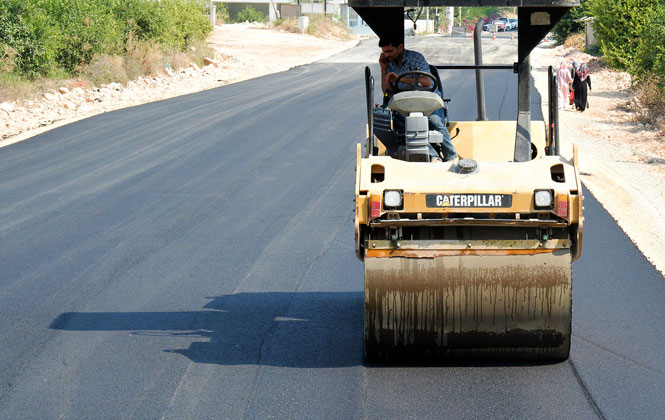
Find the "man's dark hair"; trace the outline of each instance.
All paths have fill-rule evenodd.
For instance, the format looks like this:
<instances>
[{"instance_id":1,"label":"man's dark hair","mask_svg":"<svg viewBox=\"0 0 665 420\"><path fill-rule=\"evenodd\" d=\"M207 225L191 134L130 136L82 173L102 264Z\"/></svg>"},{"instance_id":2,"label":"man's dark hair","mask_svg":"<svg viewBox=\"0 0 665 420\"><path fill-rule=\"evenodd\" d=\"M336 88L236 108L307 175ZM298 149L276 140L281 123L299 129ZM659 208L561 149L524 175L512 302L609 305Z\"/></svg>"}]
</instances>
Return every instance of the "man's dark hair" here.
<instances>
[{"instance_id":1,"label":"man's dark hair","mask_svg":"<svg viewBox=\"0 0 665 420\"><path fill-rule=\"evenodd\" d=\"M382 47L390 45L396 47L404 43L404 35L399 32L388 32L383 34L380 38L378 46Z\"/></svg>"}]
</instances>

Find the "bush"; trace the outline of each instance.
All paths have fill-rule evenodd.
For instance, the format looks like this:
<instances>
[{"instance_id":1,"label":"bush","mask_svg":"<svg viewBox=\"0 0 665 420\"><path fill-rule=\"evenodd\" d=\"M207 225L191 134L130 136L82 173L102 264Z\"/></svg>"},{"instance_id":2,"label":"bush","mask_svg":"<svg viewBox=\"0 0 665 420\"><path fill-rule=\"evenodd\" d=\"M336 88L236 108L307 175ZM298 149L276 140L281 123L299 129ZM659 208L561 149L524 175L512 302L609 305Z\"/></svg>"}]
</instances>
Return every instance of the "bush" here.
<instances>
[{"instance_id":1,"label":"bush","mask_svg":"<svg viewBox=\"0 0 665 420\"><path fill-rule=\"evenodd\" d=\"M596 18L594 25L595 32L601 49L609 66L630 71L635 67L635 59L640 43L640 36L654 15L657 4L652 0L588 0L590 10Z\"/></svg>"},{"instance_id":2,"label":"bush","mask_svg":"<svg viewBox=\"0 0 665 420\"><path fill-rule=\"evenodd\" d=\"M257 11L254 7L248 5L242 10L238 13L236 18L236 22L240 23L245 21L252 22L265 22L265 16L261 11Z\"/></svg>"},{"instance_id":3,"label":"bush","mask_svg":"<svg viewBox=\"0 0 665 420\"><path fill-rule=\"evenodd\" d=\"M584 23L574 21L576 20L589 15L588 4L588 0L580 0L580 6L572 8L569 12L562 17L552 30L555 41L559 44L564 43L568 37L574 34L579 33L584 31Z\"/></svg>"},{"instance_id":4,"label":"bush","mask_svg":"<svg viewBox=\"0 0 665 420\"><path fill-rule=\"evenodd\" d=\"M154 39L161 30L161 14L159 8L159 2L148 1L144 0L113 0L111 4L111 8L120 27L120 31L123 37L124 44L128 41L131 36L141 40Z\"/></svg>"},{"instance_id":5,"label":"bush","mask_svg":"<svg viewBox=\"0 0 665 420\"><path fill-rule=\"evenodd\" d=\"M206 14L207 6L203 0L163 0L159 3L159 12L161 19L160 23L162 30L155 35L155 40L168 46L184 50L190 43L205 39L212 29L212 26Z\"/></svg>"},{"instance_id":6,"label":"bush","mask_svg":"<svg viewBox=\"0 0 665 420\"><path fill-rule=\"evenodd\" d=\"M657 79L662 90L665 89L665 4L660 4L654 8L654 13L640 33L638 46L636 56L635 65L632 72L639 78Z\"/></svg>"},{"instance_id":7,"label":"bush","mask_svg":"<svg viewBox=\"0 0 665 420\"><path fill-rule=\"evenodd\" d=\"M124 42L128 42L129 38L134 36L139 40L154 40L161 44L180 49L184 49L190 42L205 39L212 29L206 13L208 8L203 0L163 0L158 2L150 0L114 0L112 9L117 19L123 26Z\"/></svg>"},{"instance_id":8,"label":"bush","mask_svg":"<svg viewBox=\"0 0 665 420\"><path fill-rule=\"evenodd\" d=\"M35 2L29 2L22 0L3 0L0 4L0 38L3 44L3 61L8 60L11 54L13 63L12 68L18 73L30 78L46 74L58 66L57 57L59 49L61 35L57 27L51 23L51 20L44 9L37 6Z\"/></svg>"},{"instance_id":9,"label":"bush","mask_svg":"<svg viewBox=\"0 0 665 420\"><path fill-rule=\"evenodd\" d=\"M212 29L206 15L207 7L204 0L1 0L0 6L0 67L4 70L11 68L15 73L30 78L56 73L64 69L71 74L75 74L97 57L106 56L110 57L128 53L131 40L150 41L169 48L184 50L191 44L204 40Z\"/></svg>"},{"instance_id":10,"label":"bush","mask_svg":"<svg viewBox=\"0 0 665 420\"><path fill-rule=\"evenodd\" d=\"M118 53L122 48L121 38L118 29L118 25L112 12L109 8L101 7L93 1L77 0L42 0L41 4L51 20L55 21L61 35L57 58L58 63L68 71L73 73L80 65L89 63L94 55L104 53Z\"/></svg>"},{"instance_id":11,"label":"bush","mask_svg":"<svg viewBox=\"0 0 665 420\"><path fill-rule=\"evenodd\" d=\"M16 65L16 52L14 49L3 43L0 43L0 74L8 74L14 72Z\"/></svg>"}]
</instances>

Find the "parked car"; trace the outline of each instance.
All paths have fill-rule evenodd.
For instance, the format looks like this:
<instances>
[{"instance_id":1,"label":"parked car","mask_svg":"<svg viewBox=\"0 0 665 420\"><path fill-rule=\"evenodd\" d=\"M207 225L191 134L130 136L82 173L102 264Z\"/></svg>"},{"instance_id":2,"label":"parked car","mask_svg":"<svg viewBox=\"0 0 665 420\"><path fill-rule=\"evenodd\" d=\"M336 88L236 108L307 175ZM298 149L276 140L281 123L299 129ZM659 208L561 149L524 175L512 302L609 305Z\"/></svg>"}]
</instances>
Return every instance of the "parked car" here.
<instances>
[{"instance_id":1,"label":"parked car","mask_svg":"<svg viewBox=\"0 0 665 420\"><path fill-rule=\"evenodd\" d=\"M493 31L506 31L507 29L507 25L506 21L501 19L496 19L498 20L495 20L492 26L493 26Z\"/></svg>"},{"instance_id":2,"label":"parked car","mask_svg":"<svg viewBox=\"0 0 665 420\"><path fill-rule=\"evenodd\" d=\"M489 21L483 25L483 31L494 31L492 32L501 31L506 31L510 30L517 29L517 19L501 18L497 19Z\"/></svg>"},{"instance_id":3,"label":"parked car","mask_svg":"<svg viewBox=\"0 0 665 420\"><path fill-rule=\"evenodd\" d=\"M506 30L517 30L518 28L518 20L515 18L510 18L506 20Z\"/></svg>"}]
</instances>

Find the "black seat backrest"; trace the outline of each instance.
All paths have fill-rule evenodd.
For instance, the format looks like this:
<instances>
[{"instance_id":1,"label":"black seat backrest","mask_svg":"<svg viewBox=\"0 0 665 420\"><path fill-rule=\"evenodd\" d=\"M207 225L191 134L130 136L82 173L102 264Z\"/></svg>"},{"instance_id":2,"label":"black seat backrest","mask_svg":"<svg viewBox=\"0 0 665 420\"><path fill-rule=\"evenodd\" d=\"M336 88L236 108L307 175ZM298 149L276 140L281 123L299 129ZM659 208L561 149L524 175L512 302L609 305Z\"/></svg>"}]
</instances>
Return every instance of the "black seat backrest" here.
<instances>
[{"instance_id":1,"label":"black seat backrest","mask_svg":"<svg viewBox=\"0 0 665 420\"><path fill-rule=\"evenodd\" d=\"M429 67L430 68L430 72L436 79L437 83L437 87L443 99L443 92L441 80L439 75L438 70L435 66L430 64Z\"/></svg>"},{"instance_id":2,"label":"black seat backrest","mask_svg":"<svg viewBox=\"0 0 665 420\"><path fill-rule=\"evenodd\" d=\"M444 120L447 127L449 123L448 113L448 109L446 104L445 106L445 101L443 93L442 84L438 70L435 66L430 64L429 66L430 70L430 73L436 78L437 82L437 87L439 91L440 93L441 91L441 98L444 99L444 105L443 109L444 115Z\"/></svg>"}]
</instances>

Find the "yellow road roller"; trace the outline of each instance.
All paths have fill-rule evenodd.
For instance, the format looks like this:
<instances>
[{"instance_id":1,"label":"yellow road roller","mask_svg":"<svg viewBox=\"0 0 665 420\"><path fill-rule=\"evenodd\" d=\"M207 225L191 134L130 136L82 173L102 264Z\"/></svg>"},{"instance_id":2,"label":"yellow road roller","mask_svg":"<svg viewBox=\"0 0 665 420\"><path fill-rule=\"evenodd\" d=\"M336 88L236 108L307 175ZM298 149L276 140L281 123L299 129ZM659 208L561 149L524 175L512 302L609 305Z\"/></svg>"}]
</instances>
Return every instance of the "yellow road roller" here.
<instances>
[{"instance_id":1,"label":"yellow road roller","mask_svg":"<svg viewBox=\"0 0 665 420\"><path fill-rule=\"evenodd\" d=\"M559 155L556 81L550 68L549 111L547 122L531 120L530 52L569 9L580 2L567 0L430 0L427 6L517 6L519 27L518 62L498 65L485 65L477 54L474 66L432 66L431 73L412 75L413 84L395 92L383 106L374 105L372 73L366 68L368 130L367 143L357 145L355 197L355 245L358 258L364 262L364 289L365 357L368 362L391 363L428 363L475 360L566 360L570 354L572 286L571 262L580 257L582 241L583 200L576 149L571 160ZM440 84L437 69L466 68L476 71L478 84L485 69L505 68L518 74L518 101L516 121L488 121L480 116L483 86L477 86L479 111L478 121L451 121L446 124L460 160L443 162L430 152L441 142L440 133L427 130L427 115L446 104L442 96L416 81L425 76ZM423 6L418 0L349 0L349 4L379 36L389 31L404 30L405 9ZM398 113L405 124L395 124ZM476 36L477 52L481 36Z\"/></svg>"}]
</instances>

